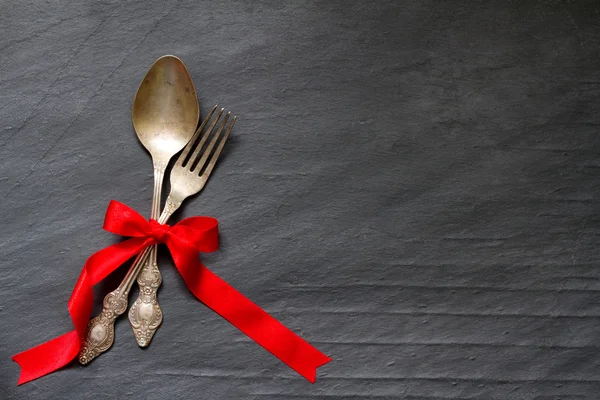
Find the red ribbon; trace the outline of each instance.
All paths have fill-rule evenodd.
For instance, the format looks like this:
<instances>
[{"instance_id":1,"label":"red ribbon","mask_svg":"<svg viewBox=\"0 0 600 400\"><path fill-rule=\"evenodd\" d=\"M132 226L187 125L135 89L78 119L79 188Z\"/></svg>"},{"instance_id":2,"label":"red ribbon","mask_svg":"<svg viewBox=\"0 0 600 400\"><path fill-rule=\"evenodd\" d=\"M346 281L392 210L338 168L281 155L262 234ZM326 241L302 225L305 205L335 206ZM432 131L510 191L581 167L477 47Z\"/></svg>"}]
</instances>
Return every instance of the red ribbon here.
<instances>
[{"instance_id":1,"label":"red ribbon","mask_svg":"<svg viewBox=\"0 0 600 400\"><path fill-rule=\"evenodd\" d=\"M312 383L316 380L316 369L332 360L294 333L201 264L198 258L198 252L210 252L218 249L218 224L216 219L209 217L193 217L185 219L173 226L162 225L153 220L147 221L134 210L123 204L112 200L107 210L103 228L110 232L131 238L96 252L86 262L69 300L68 307L75 329L63 335L16 355L12 359L22 368L18 385L38 378L61 368L76 358L80 350L93 305L93 286L146 247L159 243L165 243L170 250L174 263L190 291L202 302Z\"/></svg>"}]
</instances>

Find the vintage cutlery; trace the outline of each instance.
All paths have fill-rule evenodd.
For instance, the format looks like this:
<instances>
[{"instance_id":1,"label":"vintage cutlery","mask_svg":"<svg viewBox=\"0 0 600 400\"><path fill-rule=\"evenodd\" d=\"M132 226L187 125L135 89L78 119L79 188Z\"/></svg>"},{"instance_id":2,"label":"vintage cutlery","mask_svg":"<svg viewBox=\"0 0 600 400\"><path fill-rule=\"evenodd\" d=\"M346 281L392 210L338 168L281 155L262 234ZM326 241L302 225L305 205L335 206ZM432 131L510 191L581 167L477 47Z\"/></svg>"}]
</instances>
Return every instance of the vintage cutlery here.
<instances>
[{"instance_id":1,"label":"vintage cutlery","mask_svg":"<svg viewBox=\"0 0 600 400\"><path fill-rule=\"evenodd\" d=\"M165 56L158 59L149 70L139 86L133 105L132 114L133 125L139 139L152 156L154 171L154 188L152 202L151 218L157 219L160 213L161 191L165 169L170 159L185 146L193 135L199 119L199 106L194 86L186 67L176 56ZM140 279L140 297L132 308L135 322L134 334L140 346L145 346L162 320L162 313L156 299L156 291L162 280L156 264L156 246L153 245L145 273ZM91 340L103 344L105 350L111 346L114 340L114 320L126 310L131 282L138 277L128 274L121 285L104 298L104 311L89 323L87 335ZM138 255L134 264L141 259Z\"/></svg>"},{"instance_id":2,"label":"vintage cutlery","mask_svg":"<svg viewBox=\"0 0 600 400\"><path fill-rule=\"evenodd\" d=\"M220 122L224 109L220 110L215 118L210 122L217 107L216 105L210 112L180 155L171 172L170 178L171 188L162 213L158 219L159 223L164 224L179 207L186 198L200 192L203 188L210 175L236 120L235 115L229 124L230 112ZM105 351L112 345L114 338L114 322L116 317L124 312L127 306L127 295L135 278L142 268L152 249L147 248L138 256L119 287L105 297L102 312L89 323L86 339L79 356L80 363L86 364ZM214 128L219 122L219 127L213 135ZM212 139L208 142L210 135Z\"/></svg>"},{"instance_id":3,"label":"vintage cutlery","mask_svg":"<svg viewBox=\"0 0 600 400\"><path fill-rule=\"evenodd\" d=\"M193 135L198 123L199 115L199 106L195 89L191 78L185 66L176 56L165 56L158 59L148 72L139 87L132 109L132 121L139 139L152 156L154 167L154 190L152 204L151 218L156 220L160 216L161 206L161 191L164 174L169 160L185 146ZM157 264L157 246L153 246L149 257L137 279L140 294L129 310L129 319L138 345L145 348L162 322L162 312L157 301L157 290L163 280Z\"/></svg>"}]
</instances>

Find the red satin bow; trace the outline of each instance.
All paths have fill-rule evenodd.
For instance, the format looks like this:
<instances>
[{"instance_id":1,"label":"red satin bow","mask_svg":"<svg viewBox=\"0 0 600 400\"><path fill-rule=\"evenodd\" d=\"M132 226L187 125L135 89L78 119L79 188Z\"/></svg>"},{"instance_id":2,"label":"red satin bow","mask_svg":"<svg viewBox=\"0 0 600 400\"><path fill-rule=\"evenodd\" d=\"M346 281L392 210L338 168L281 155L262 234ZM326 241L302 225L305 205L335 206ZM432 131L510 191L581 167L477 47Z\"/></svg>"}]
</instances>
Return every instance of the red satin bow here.
<instances>
[{"instance_id":1,"label":"red satin bow","mask_svg":"<svg viewBox=\"0 0 600 400\"><path fill-rule=\"evenodd\" d=\"M134 210L123 204L112 200L107 210L103 228L110 232L132 238L95 252L86 262L68 303L68 307L75 329L63 335L16 355L12 358L22 369L18 383L22 384L52 372L68 364L78 355L93 307L93 286L99 282L121 265L148 246L159 243L165 243L169 249L175 264L190 291L201 301L308 380L314 383L317 368L332 360L306 342L201 264L198 258L198 252L210 252L218 249L218 224L216 219L209 217L193 217L185 219L173 226L162 225L153 220L147 221Z\"/></svg>"}]
</instances>

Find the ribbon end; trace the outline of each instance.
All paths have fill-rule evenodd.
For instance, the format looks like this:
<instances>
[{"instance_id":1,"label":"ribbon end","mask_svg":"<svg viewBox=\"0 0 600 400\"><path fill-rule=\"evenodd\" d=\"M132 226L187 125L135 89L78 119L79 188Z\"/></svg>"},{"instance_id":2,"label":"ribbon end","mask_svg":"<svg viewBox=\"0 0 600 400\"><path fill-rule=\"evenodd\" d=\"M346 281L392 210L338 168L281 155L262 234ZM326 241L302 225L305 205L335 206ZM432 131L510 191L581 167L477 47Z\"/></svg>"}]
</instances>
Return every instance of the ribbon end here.
<instances>
[{"instance_id":1,"label":"ribbon end","mask_svg":"<svg viewBox=\"0 0 600 400\"><path fill-rule=\"evenodd\" d=\"M17 384L21 385L41 377L64 366L73 360L77 355L80 349L78 336L76 331L71 331L59 337L13 356L11 359L18 364L21 369L19 378Z\"/></svg>"},{"instance_id":2,"label":"ribbon end","mask_svg":"<svg viewBox=\"0 0 600 400\"><path fill-rule=\"evenodd\" d=\"M20 371L18 380L17 385L19 386L32 380L35 380L37 377L27 374L25 366L21 364L20 357L18 357L22 354L17 354L11 358L13 362L17 363L18 366L19 364Z\"/></svg>"},{"instance_id":3,"label":"ribbon end","mask_svg":"<svg viewBox=\"0 0 600 400\"><path fill-rule=\"evenodd\" d=\"M307 368L302 371L297 370L303 377L313 384L316 382L316 373L318 368L332 361L333 359L321 353L321 357L319 359L315 359L313 365Z\"/></svg>"},{"instance_id":4,"label":"ribbon end","mask_svg":"<svg viewBox=\"0 0 600 400\"><path fill-rule=\"evenodd\" d=\"M325 355L321 363L315 366L315 373L313 378L310 382L314 384L316 380L316 371L319 367L323 366L328 363L334 360L330 357L326 356Z\"/></svg>"}]
</instances>

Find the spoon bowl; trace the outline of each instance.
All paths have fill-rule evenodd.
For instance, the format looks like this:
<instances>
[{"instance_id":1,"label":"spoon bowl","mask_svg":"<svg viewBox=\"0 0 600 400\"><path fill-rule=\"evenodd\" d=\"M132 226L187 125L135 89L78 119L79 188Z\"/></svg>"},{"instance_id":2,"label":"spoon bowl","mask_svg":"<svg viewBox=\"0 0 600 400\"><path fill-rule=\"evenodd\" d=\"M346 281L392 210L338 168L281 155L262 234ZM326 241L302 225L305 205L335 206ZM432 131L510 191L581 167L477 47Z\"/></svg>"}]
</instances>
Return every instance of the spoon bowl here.
<instances>
[{"instance_id":1,"label":"spoon bowl","mask_svg":"<svg viewBox=\"0 0 600 400\"><path fill-rule=\"evenodd\" d=\"M174 56L168 55L160 58L153 64L143 79L137 91L132 110L132 117L133 125L139 139L152 156L154 163L166 164L172 156L179 152L187 143L193 135L199 119L199 105L194 85L186 68L180 59Z\"/></svg>"}]
</instances>

